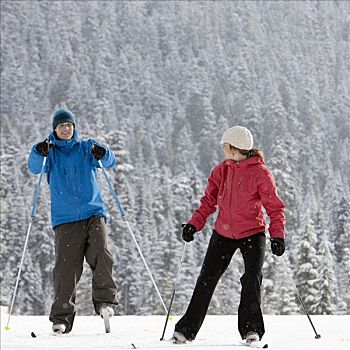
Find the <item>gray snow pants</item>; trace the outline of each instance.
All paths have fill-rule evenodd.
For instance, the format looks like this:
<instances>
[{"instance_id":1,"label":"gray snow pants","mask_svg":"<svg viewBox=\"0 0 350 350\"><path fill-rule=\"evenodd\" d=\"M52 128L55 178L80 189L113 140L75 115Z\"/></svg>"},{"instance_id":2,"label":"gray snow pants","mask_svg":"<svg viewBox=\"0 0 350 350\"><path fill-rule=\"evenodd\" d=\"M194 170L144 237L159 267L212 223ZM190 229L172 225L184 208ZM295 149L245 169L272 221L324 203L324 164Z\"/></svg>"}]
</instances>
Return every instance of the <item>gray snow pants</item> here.
<instances>
[{"instance_id":1,"label":"gray snow pants","mask_svg":"<svg viewBox=\"0 0 350 350\"><path fill-rule=\"evenodd\" d=\"M76 311L75 301L76 295L76 288L81 276L83 270L84 256L91 269L92 273L92 300L96 312L98 315L101 304L108 304L114 307L117 305L117 289L112 277L112 270L113 260L111 255L107 248L107 239L106 226L103 217L97 216L93 216L85 220L62 224L55 228L55 266L53 272L54 298L49 319L55 324L62 323L67 327L65 333L69 333L72 328Z\"/></svg>"}]
</instances>

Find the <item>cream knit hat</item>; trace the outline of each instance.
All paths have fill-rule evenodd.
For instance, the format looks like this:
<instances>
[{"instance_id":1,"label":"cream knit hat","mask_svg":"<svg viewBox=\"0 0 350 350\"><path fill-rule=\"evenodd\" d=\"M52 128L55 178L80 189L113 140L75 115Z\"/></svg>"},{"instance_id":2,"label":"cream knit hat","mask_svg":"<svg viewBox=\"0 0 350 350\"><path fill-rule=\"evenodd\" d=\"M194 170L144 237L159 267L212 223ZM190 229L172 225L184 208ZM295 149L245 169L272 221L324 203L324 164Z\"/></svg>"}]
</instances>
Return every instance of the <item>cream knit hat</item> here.
<instances>
[{"instance_id":1,"label":"cream knit hat","mask_svg":"<svg viewBox=\"0 0 350 350\"><path fill-rule=\"evenodd\" d=\"M239 149L246 150L251 150L253 146L253 137L249 129L246 128L241 126L235 126L226 130L223 135L220 142L221 145L225 143L227 143Z\"/></svg>"}]
</instances>

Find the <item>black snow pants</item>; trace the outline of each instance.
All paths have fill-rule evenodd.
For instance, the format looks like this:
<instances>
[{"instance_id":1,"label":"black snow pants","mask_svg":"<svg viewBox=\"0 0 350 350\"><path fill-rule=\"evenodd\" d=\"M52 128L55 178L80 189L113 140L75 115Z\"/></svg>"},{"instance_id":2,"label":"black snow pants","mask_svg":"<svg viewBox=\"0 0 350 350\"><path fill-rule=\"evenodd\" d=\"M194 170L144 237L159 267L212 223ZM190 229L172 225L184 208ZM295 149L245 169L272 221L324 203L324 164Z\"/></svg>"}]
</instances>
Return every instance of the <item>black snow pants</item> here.
<instances>
[{"instance_id":1,"label":"black snow pants","mask_svg":"<svg viewBox=\"0 0 350 350\"><path fill-rule=\"evenodd\" d=\"M54 298L49 319L55 324L60 322L66 326L66 333L70 332L72 328L76 311L75 301L76 297L76 288L81 276L83 270L84 256L91 269L92 273L92 300L96 312L98 315L101 304L117 305L117 289L112 277L112 270L113 260L111 255L107 248L107 239L106 226L103 217L97 216L93 216L85 220L63 224L55 227L55 266L53 272Z\"/></svg>"},{"instance_id":2,"label":"black snow pants","mask_svg":"<svg viewBox=\"0 0 350 350\"><path fill-rule=\"evenodd\" d=\"M214 231L209 244L207 251L190 303L184 316L179 320L175 326L175 331L181 332L189 341L194 340L204 320L213 294L217 284L220 278L227 268L235 251L239 248L243 256L245 271L240 280L242 286L240 303L238 311L238 329L242 338L245 339L246 335L250 330L259 333L260 340L265 332L263 318L260 306L261 302L260 289L262 281L262 268L264 259L266 242L265 233L259 233L247 238L236 240L227 238L220 235Z\"/></svg>"}]
</instances>

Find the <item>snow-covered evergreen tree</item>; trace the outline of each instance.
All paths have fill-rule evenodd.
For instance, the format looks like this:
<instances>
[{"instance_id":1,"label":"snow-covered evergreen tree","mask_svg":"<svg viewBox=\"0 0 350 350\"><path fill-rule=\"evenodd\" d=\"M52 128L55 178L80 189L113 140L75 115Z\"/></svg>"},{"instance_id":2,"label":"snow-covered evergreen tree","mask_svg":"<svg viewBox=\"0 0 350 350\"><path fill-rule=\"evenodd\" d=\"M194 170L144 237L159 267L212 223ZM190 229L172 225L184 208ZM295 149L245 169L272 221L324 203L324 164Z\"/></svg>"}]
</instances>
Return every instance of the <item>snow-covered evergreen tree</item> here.
<instances>
[{"instance_id":1,"label":"snow-covered evergreen tree","mask_svg":"<svg viewBox=\"0 0 350 350\"><path fill-rule=\"evenodd\" d=\"M326 314L331 315L336 313L337 309L337 299L338 295L337 288L331 245L328 239L326 234L323 234L323 239L319 249L320 261L319 271L320 287L319 292L317 296L315 301L316 305L311 310L316 314Z\"/></svg>"},{"instance_id":2,"label":"snow-covered evergreen tree","mask_svg":"<svg viewBox=\"0 0 350 350\"><path fill-rule=\"evenodd\" d=\"M333 219L331 223L332 227L331 232L334 232L334 244L337 261L340 263L342 262L344 254L344 249L350 246L350 233L349 229L350 225L350 203L349 198L342 196L338 204L335 206L332 219Z\"/></svg>"},{"instance_id":3,"label":"snow-covered evergreen tree","mask_svg":"<svg viewBox=\"0 0 350 350\"><path fill-rule=\"evenodd\" d=\"M316 242L316 234L313 220L308 210L305 215L304 225L302 229L301 238L300 242L297 247L296 270L295 268L296 285L301 296L306 306L310 313L316 312L316 302L318 294L319 294L320 282L318 271L320 265L316 250L314 247Z\"/></svg>"},{"instance_id":4,"label":"snow-covered evergreen tree","mask_svg":"<svg viewBox=\"0 0 350 350\"><path fill-rule=\"evenodd\" d=\"M41 141L51 132L52 113L57 108L67 106L75 114L80 135L106 141L119 157L118 167L107 171L150 265L157 264L157 274L168 298L175 271L170 261L178 261L182 245L180 224L187 219L198 203L210 171L223 158L218 142L224 130L234 125L245 125L252 130L256 146L262 148L276 178L280 195L286 202L287 227L286 236L288 259L293 271L297 270L298 250L308 221L304 214L309 206L318 240L311 245L317 248L322 244L320 232L327 228L330 242L337 252L334 262L340 297L348 306L349 276L344 269L349 259L348 199L350 188L349 160L349 97L350 76L347 64L350 58L348 20L344 14L350 12L350 2L329 2L211 2L59 1L1 1L1 215L1 261L7 264L2 272L3 289L1 298L6 304L20 254L20 242L27 226L36 178L26 171L26 156L34 143ZM112 252L116 260L115 277L119 285L120 313L160 313L159 305L142 263L100 171L99 176L110 215L108 226ZM33 224L28 253L32 260L25 260L27 277L33 275L35 269L46 298L45 313L50 305L53 244L48 212L49 202L48 188L44 186L40 194L37 216ZM212 217L203 231L188 248L176 312L186 307L210 237L213 221ZM213 312L218 313L234 282L228 269L213 300ZM163 254L154 247L168 226L169 250ZM28 301L35 304L41 297L42 290L27 287ZM81 290L90 290L88 275L82 275ZM43 306L39 303L27 308L28 314ZM274 299L273 293L266 293L263 302L269 304L269 295ZM145 203L152 200L158 203L146 209ZM166 199L160 188L171 196ZM166 173L167 179L161 178L160 172ZM346 307L338 307L343 314ZM289 313L280 309L273 312ZM322 217L323 225L316 217Z\"/></svg>"}]
</instances>

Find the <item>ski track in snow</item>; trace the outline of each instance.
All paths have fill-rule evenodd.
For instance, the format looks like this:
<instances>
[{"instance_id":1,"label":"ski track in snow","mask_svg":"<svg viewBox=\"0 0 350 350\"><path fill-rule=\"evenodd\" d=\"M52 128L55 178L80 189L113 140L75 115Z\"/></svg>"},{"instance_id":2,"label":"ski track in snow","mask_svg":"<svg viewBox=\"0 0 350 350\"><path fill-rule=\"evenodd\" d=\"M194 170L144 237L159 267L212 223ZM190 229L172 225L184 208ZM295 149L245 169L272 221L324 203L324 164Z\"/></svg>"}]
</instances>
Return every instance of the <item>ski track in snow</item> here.
<instances>
[{"instance_id":1,"label":"ski track in snow","mask_svg":"<svg viewBox=\"0 0 350 350\"><path fill-rule=\"evenodd\" d=\"M237 316L207 316L201 329L193 343L177 345L169 341L160 341L164 326L165 316L116 316L111 319L111 333L105 334L103 320L98 316L77 316L72 332L66 335L57 336L51 335L51 323L46 316L12 316L10 322L10 330L4 331L8 315L1 314L1 350L43 350L47 349L92 350L104 349L111 350L134 349L133 344L139 349L153 349L157 350L166 349L222 350L249 349L249 347L239 345L240 337L237 328ZM316 340L314 331L305 315L295 316L280 316L264 315L266 333L262 340L262 344L268 343L270 349L303 349L307 350L318 349L350 349L350 316L311 316L313 322L317 331L321 335L321 339ZM175 315L168 323L164 339L170 339L175 324L179 317ZM36 338L31 338L31 332L37 334Z\"/></svg>"}]
</instances>

